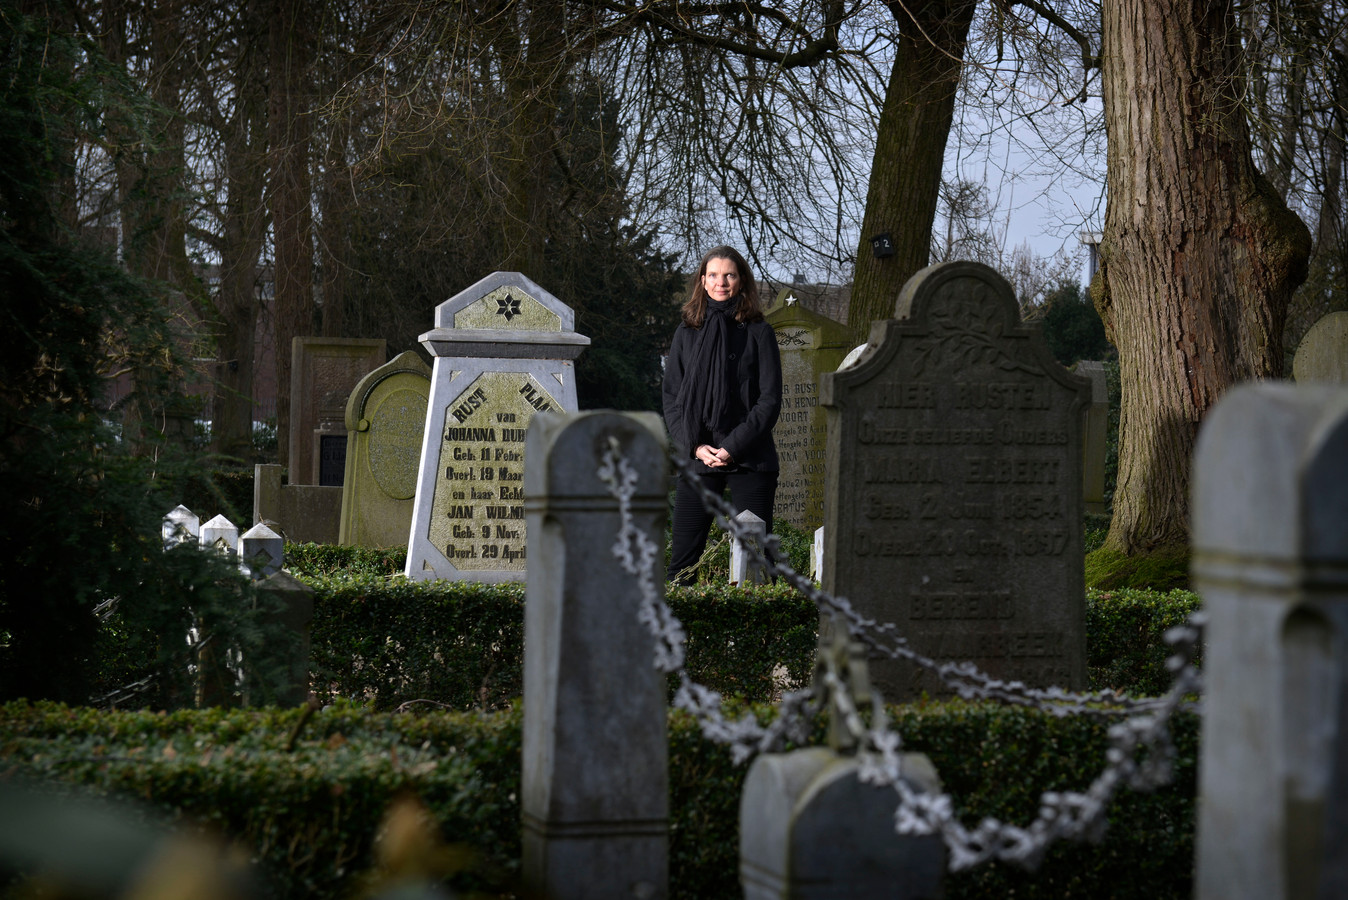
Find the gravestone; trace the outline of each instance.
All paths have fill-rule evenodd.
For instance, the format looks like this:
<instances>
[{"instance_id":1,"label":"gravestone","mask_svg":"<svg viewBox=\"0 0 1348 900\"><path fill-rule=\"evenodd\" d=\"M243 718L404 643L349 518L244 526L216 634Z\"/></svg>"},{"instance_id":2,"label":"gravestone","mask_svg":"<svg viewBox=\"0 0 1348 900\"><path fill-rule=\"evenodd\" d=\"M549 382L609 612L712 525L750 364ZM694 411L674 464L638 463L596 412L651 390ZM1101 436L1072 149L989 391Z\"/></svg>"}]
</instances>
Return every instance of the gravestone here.
<instances>
[{"instance_id":1,"label":"gravestone","mask_svg":"<svg viewBox=\"0 0 1348 900\"><path fill-rule=\"evenodd\" d=\"M161 536L165 549L184 543L196 543L199 539L200 519L189 509L180 503L163 518L161 526Z\"/></svg>"},{"instance_id":2,"label":"gravestone","mask_svg":"<svg viewBox=\"0 0 1348 900\"><path fill-rule=\"evenodd\" d=\"M528 432L526 481L531 549L525 608L524 708L521 798L523 825L523 877L526 895L556 899L635 897L658 900L667 896L668 803L665 681L654 665L654 639L639 619L641 588L612 552L622 523L617 500L598 475L605 451L615 446L636 472L631 503L632 526L656 547L663 545L668 506L667 447L662 419L654 414L605 412L536 416Z\"/></svg>"},{"instance_id":3,"label":"gravestone","mask_svg":"<svg viewBox=\"0 0 1348 900\"><path fill-rule=\"evenodd\" d=\"M219 554L232 560L237 558L239 548L240 530L221 513L200 526L199 541L201 546L212 549Z\"/></svg>"},{"instance_id":4,"label":"gravestone","mask_svg":"<svg viewBox=\"0 0 1348 900\"><path fill-rule=\"evenodd\" d=\"M1208 618L1205 645L1196 898L1203 900L1270 900L1348 896L1348 388L1264 382L1235 387L1209 412L1198 437L1193 467L1193 577Z\"/></svg>"},{"instance_id":5,"label":"gravestone","mask_svg":"<svg viewBox=\"0 0 1348 900\"><path fill-rule=\"evenodd\" d=\"M871 728L884 726L883 698L872 690L863 646L836 633L821 642L815 677L816 699L828 716L828 747L814 747L783 753L766 753L755 758L744 784L740 807L740 878L746 900L826 900L881 897L899 900L939 900L944 894L945 845L940 835L897 835L894 820L900 796L893 785L879 785L865 774L869 764L858 757L859 735L848 723L857 710L871 707ZM898 761L900 779L915 793L940 794L938 773L926 755L905 752Z\"/></svg>"},{"instance_id":6,"label":"gravestone","mask_svg":"<svg viewBox=\"0 0 1348 900\"><path fill-rule=\"evenodd\" d=\"M261 659L253 661L245 660L245 676L250 662L254 668L269 670L276 681L273 685L274 695L261 698L271 705L291 707L303 704L310 694L309 667L311 651L311 628L314 610L315 589L286 572L278 571L269 575L258 584L259 599L264 603L263 627L274 629L272 639L263 650Z\"/></svg>"},{"instance_id":7,"label":"gravestone","mask_svg":"<svg viewBox=\"0 0 1348 900\"><path fill-rule=\"evenodd\" d=\"M362 377L386 361L386 342L382 340L306 337L295 337L292 341L292 361L290 395L289 485L341 486L346 435L344 423L346 403L353 388Z\"/></svg>"},{"instance_id":8,"label":"gravestone","mask_svg":"<svg viewBox=\"0 0 1348 900\"><path fill-rule=\"evenodd\" d=\"M782 408L773 433L780 460L780 472L773 514L804 530L813 530L823 523L824 464L826 449L826 415L818 404L820 375L837 369L852 345L847 329L832 320L804 308L789 290L784 290L765 317L775 331L781 362L783 382Z\"/></svg>"},{"instance_id":9,"label":"gravestone","mask_svg":"<svg viewBox=\"0 0 1348 900\"><path fill-rule=\"evenodd\" d=\"M746 543L732 533L731 540L729 575L729 584L763 584L769 581L768 571L750 556L749 544L760 553L764 552L763 539L768 532L767 524L752 511L744 510L735 515L736 522L750 529L753 535Z\"/></svg>"},{"instance_id":10,"label":"gravestone","mask_svg":"<svg viewBox=\"0 0 1348 900\"><path fill-rule=\"evenodd\" d=\"M448 578L496 582L524 580L527 560L524 497L525 434L536 411L576 411L577 403L573 361L590 341L574 331L574 311L521 273L496 272L436 307L434 329L419 338L434 357L431 391L421 449L406 573L412 579Z\"/></svg>"},{"instance_id":11,"label":"gravestone","mask_svg":"<svg viewBox=\"0 0 1348 900\"><path fill-rule=\"evenodd\" d=\"M1091 382L1070 373L1054 360L1037 328L1021 324L1011 285L985 265L961 262L929 266L910 279L899 296L896 319L874 323L866 350L851 367L822 377L822 401L829 411L823 587L847 598L865 615L896 625L914 651L938 661L972 661L994 677L1076 689L1085 687L1085 620L1082 533L1082 424ZM948 692L930 672L904 661L876 663L873 677L892 701Z\"/></svg>"},{"instance_id":12,"label":"gravestone","mask_svg":"<svg viewBox=\"0 0 1348 900\"><path fill-rule=\"evenodd\" d=\"M1348 384L1348 311L1336 311L1328 314L1317 321L1307 332L1298 346L1293 361L1293 374L1297 384L1318 383Z\"/></svg>"},{"instance_id":13,"label":"gravestone","mask_svg":"<svg viewBox=\"0 0 1348 900\"><path fill-rule=\"evenodd\" d=\"M1083 468L1083 486L1086 513L1101 514L1106 512L1105 496L1108 423L1109 410L1107 380L1102 362L1081 360L1077 364L1075 372L1091 381L1091 401L1087 409L1084 433Z\"/></svg>"},{"instance_id":14,"label":"gravestone","mask_svg":"<svg viewBox=\"0 0 1348 900\"><path fill-rule=\"evenodd\" d=\"M945 849L940 835L902 836L895 832L894 817L899 797L893 788L866 782L861 761L821 746L780 754L764 754L755 759L745 780L740 813L740 877L745 900L839 900L843 898L897 898L901 900L939 900L944 897ZM903 769L910 787L917 792L939 793L940 781L928 758L919 754L903 754Z\"/></svg>"},{"instance_id":15,"label":"gravestone","mask_svg":"<svg viewBox=\"0 0 1348 900\"><path fill-rule=\"evenodd\" d=\"M430 385L431 370L415 351L407 351L362 378L350 395L346 410L347 440L339 544L376 547L405 546L409 537Z\"/></svg>"}]
</instances>

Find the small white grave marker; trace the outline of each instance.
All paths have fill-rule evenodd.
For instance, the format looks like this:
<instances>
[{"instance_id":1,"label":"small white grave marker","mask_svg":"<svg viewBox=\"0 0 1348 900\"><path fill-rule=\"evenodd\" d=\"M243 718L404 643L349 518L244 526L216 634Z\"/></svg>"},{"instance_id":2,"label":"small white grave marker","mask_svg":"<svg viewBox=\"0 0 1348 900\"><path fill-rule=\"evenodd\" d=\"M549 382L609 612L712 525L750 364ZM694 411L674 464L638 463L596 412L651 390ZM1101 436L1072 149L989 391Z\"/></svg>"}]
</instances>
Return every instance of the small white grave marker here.
<instances>
[{"instance_id":1,"label":"small white grave marker","mask_svg":"<svg viewBox=\"0 0 1348 900\"><path fill-rule=\"evenodd\" d=\"M259 523L245 533L240 540L240 568L254 580L259 580L279 572L282 567L284 552L284 540L265 524Z\"/></svg>"},{"instance_id":2,"label":"small white grave marker","mask_svg":"<svg viewBox=\"0 0 1348 900\"><path fill-rule=\"evenodd\" d=\"M752 560L746 547L738 538L732 535L730 570L729 579L732 584L760 584L767 582L767 574L763 567ZM750 528L755 536L751 538L761 553L763 545L763 538L766 534L766 522L748 509L737 514L735 518L737 522Z\"/></svg>"},{"instance_id":3,"label":"small white grave marker","mask_svg":"<svg viewBox=\"0 0 1348 900\"><path fill-rule=\"evenodd\" d=\"M228 558L232 558L237 555L239 548L239 529L223 515L217 515L200 527L199 540L201 547L211 549Z\"/></svg>"},{"instance_id":4,"label":"small white grave marker","mask_svg":"<svg viewBox=\"0 0 1348 900\"><path fill-rule=\"evenodd\" d=\"M167 514L162 521L161 534L165 549L182 543L197 542L199 533L200 519L186 507L180 504Z\"/></svg>"}]
</instances>

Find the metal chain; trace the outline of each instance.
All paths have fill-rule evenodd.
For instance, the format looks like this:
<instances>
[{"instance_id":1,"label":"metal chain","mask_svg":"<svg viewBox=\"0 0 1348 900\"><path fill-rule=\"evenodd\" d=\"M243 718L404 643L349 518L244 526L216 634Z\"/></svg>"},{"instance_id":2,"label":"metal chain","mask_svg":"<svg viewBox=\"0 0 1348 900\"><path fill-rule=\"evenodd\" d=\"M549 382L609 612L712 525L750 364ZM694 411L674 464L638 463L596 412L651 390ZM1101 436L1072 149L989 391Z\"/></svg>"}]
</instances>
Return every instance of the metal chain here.
<instances>
[{"instance_id":1,"label":"metal chain","mask_svg":"<svg viewBox=\"0 0 1348 900\"><path fill-rule=\"evenodd\" d=\"M1168 723L1176 711L1198 709L1191 697L1201 692L1201 676L1192 661L1204 624L1201 614L1191 615L1187 624L1168 630L1164 639L1175 649L1167 664L1176 677L1170 691L1160 698L1132 698L1118 692L1072 693L1059 688L1037 689L991 677L971 663L940 663L911 650L893 623L881 623L859 614L847 599L824 592L786 563L776 535L764 535L735 521L733 509L722 498L705 489L690 462L675 455L674 464L697 490L719 527L738 538L755 563L783 579L848 628L848 636L874 654L909 661L931 671L962 698L990 700L1038 709L1058 717L1073 714L1121 719L1109 727L1105 767L1084 792L1044 792L1037 818L1024 828L986 817L971 831L956 820L950 795L919 793L902 777L901 736L891 729L877 696L872 696L872 723L867 729L838 663L821 660L814 688L784 694L773 723L763 727L750 712L733 722L723 717L720 693L694 682L684 666L685 632L657 589L653 573L659 548L636 527L630 510L638 475L612 438L597 474L619 501L620 527L612 552L635 578L641 591L640 619L654 636L656 669L679 679L673 705L692 714L706 738L729 746L737 764L759 753L781 750L787 740L804 744L813 718L827 702L835 720L848 730L861 758L860 778L872 784L892 786L899 800L894 821L898 834L941 834L950 852L950 869L960 870L994 859L1033 868L1055 840L1097 838L1104 832L1108 805L1121 786L1146 791L1171 781L1175 751Z\"/></svg>"}]
</instances>

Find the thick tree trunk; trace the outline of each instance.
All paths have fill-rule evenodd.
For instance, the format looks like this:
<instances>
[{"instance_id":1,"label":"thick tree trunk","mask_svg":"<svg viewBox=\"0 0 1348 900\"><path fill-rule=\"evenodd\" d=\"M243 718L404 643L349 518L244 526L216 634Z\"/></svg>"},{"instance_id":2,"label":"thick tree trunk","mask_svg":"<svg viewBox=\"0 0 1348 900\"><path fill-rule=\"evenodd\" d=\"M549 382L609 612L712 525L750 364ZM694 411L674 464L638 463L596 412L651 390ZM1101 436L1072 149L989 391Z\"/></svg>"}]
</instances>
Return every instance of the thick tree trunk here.
<instances>
[{"instance_id":1,"label":"thick tree trunk","mask_svg":"<svg viewBox=\"0 0 1348 900\"><path fill-rule=\"evenodd\" d=\"M347 323L347 277L352 253L350 223L356 185L354 175L348 163L347 149L351 127L345 118L339 118L329 126L319 201L320 213L319 244L322 334L326 337L359 336L345 334Z\"/></svg>"},{"instance_id":2,"label":"thick tree trunk","mask_svg":"<svg viewBox=\"0 0 1348 900\"><path fill-rule=\"evenodd\" d=\"M1103 82L1108 140L1108 203L1102 252L1102 287L1095 299L1119 353L1122 382L1118 481L1107 548L1132 555L1187 545L1190 459L1199 422L1227 388L1242 380L1282 374L1282 333L1289 296L1305 275L1310 235L1251 164L1248 127L1241 107L1240 50L1232 5L1198 0L1105 0L1103 7Z\"/></svg>"},{"instance_id":3,"label":"thick tree trunk","mask_svg":"<svg viewBox=\"0 0 1348 900\"><path fill-rule=\"evenodd\" d=\"M214 123L223 151L224 198L218 237L212 243L220 258L220 280L214 296L213 333L218 364L214 377L212 451L246 461L252 461L253 384L256 354L256 326L259 313L258 266L266 234L267 216L265 189L268 168L267 151L267 96L266 69L269 63L268 6L263 0L241 3L221 33L213 36L221 49L228 81L208 85L205 94L212 101L227 92L233 101L222 108L210 101L202 105L197 114Z\"/></svg>"},{"instance_id":4,"label":"thick tree trunk","mask_svg":"<svg viewBox=\"0 0 1348 900\"><path fill-rule=\"evenodd\" d=\"M218 453L247 460L252 458L252 435L255 338L259 301L257 287L258 263L265 238L267 217L264 200L266 175L265 140L265 99L256 70L256 52L241 51L237 81L238 99L225 136L225 160L228 189L221 246L221 277L216 299L217 333L217 358L220 362L216 380L213 449Z\"/></svg>"},{"instance_id":5,"label":"thick tree trunk","mask_svg":"<svg viewBox=\"0 0 1348 900\"><path fill-rule=\"evenodd\" d=\"M309 149L312 127L308 102L310 65L313 49L314 11L306 0L274 0L270 24L270 87L268 127L272 163L270 188L274 249L274 315L276 340L278 452L280 465L289 467L291 348L293 337L311 335L314 320L311 191Z\"/></svg>"},{"instance_id":6,"label":"thick tree trunk","mask_svg":"<svg viewBox=\"0 0 1348 900\"><path fill-rule=\"evenodd\" d=\"M143 78L154 105L147 120L136 120L124 112L109 116L108 132L115 162L122 262L130 272L175 289L169 297L177 339L190 345L201 336L183 325L195 320L193 308L204 296L186 253L184 196L185 151L184 146L185 118L176 112L181 108L184 76L182 18L179 0L143 5L119 0L105 4L100 23L102 48L110 61L121 66L135 65L137 53L149 60ZM133 388L122 408L123 435L137 452L153 452L147 437L167 428L169 416L183 415L184 409L173 409L172 399L185 388L183 372L163 368L163 361L138 359L132 365Z\"/></svg>"},{"instance_id":7,"label":"thick tree trunk","mask_svg":"<svg viewBox=\"0 0 1348 900\"><path fill-rule=\"evenodd\" d=\"M527 24L518 31L508 25L498 42L503 64L510 67L506 83L510 104L509 157L504 161L505 193L501 236L504 268L541 279L548 228L546 220L550 198L548 179L552 164L552 151L556 144L555 125L559 98L573 59L568 52L565 5L551 0L538 0L528 5Z\"/></svg>"},{"instance_id":8,"label":"thick tree trunk","mask_svg":"<svg viewBox=\"0 0 1348 900\"><path fill-rule=\"evenodd\" d=\"M905 281L928 264L932 229L937 207L947 139L950 132L962 58L976 4L975 0L909 0L889 3L902 32L883 103L855 270L847 323L859 340L866 338L872 321L893 317L896 298ZM879 259L873 253L871 237L888 233L893 245L893 255Z\"/></svg>"}]
</instances>

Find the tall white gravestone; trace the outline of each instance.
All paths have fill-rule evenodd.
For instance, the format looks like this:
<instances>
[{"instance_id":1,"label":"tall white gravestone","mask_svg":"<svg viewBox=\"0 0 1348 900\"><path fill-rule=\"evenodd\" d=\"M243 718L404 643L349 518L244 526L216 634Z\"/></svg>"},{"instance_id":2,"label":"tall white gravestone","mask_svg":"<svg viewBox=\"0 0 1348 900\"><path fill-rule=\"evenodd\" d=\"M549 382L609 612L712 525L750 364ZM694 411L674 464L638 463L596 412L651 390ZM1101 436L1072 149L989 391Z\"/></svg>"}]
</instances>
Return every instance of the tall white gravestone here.
<instances>
[{"instance_id":1,"label":"tall white gravestone","mask_svg":"<svg viewBox=\"0 0 1348 900\"><path fill-rule=\"evenodd\" d=\"M1199 900L1284 900L1348 896L1348 389L1267 383L1234 388L1209 414L1197 441L1193 471L1193 576L1208 615L1198 834L1197 893Z\"/></svg>"},{"instance_id":2,"label":"tall white gravestone","mask_svg":"<svg viewBox=\"0 0 1348 900\"><path fill-rule=\"evenodd\" d=\"M554 296L520 273L496 272L436 307L435 328L419 338L434 357L405 573L411 579L440 578L494 582L524 581L527 561L524 495L525 437L530 420L537 411L574 411L578 408L573 362L590 340L574 331L574 312Z\"/></svg>"},{"instance_id":3,"label":"tall white gravestone","mask_svg":"<svg viewBox=\"0 0 1348 900\"><path fill-rule=\"evenodd\" d=\"M527 895L560 900L637 897L658 900L667 896L668 796L665 681L654 665L654 639L639 619L640 587L612 552L622 522L618 502L598 475L605 451L614 445L637 473L631 507L634 528L661 547L668 508L667 447L662 421L653 413L606 412L539 416L528 431L528 521L533 542L525 608L524 710L522 767L523 875Z\"/></svg>"}]
</instances>

